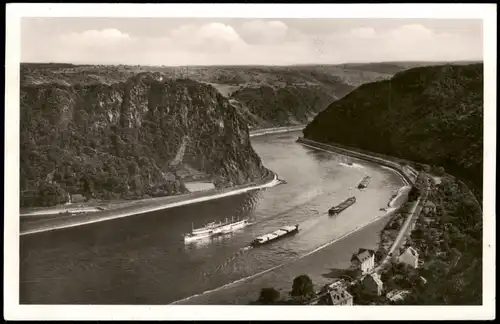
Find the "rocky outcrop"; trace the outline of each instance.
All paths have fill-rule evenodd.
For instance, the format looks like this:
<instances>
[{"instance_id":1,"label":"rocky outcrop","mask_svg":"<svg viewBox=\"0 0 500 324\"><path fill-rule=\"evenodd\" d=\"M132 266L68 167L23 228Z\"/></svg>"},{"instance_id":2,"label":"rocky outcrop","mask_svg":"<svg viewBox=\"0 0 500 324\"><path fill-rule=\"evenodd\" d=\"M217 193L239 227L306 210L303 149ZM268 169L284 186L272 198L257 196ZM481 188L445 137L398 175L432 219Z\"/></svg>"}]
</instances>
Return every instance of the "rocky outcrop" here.
<instances>
[{"instance_id":1,"label":"rocky outcrop","mask_svg":"<svg viewBox=\"0 0 500 324\"><path fill-rule=\"evenodd\" d=\"M81 82L76 78L60 77L58 83L39 78L44 72L32 73L25 69L21 86L21 160L21 206L52 205L66 201L67 193L73 194L80 193L90 197L106 199L172 195L187 192L183 182L193 179L213 181L218 188L243 184L262 177L268 172L249 143L248 128L240 114L214 87L191 80L179 79L173 80L160 73L144 72L125 78L97 79L92 82Z\"/></svg>"}]
</instances>

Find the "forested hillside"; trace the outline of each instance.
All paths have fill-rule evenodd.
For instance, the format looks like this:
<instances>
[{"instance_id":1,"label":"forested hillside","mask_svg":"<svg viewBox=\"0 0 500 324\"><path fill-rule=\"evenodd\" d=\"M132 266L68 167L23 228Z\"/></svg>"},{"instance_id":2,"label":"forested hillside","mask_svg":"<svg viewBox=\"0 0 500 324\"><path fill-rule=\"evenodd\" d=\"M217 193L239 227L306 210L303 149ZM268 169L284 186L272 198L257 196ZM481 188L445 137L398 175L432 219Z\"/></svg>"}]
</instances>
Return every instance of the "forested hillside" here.
<instances>
[{"instance_id":1,"label":"forested hillside","mask_svg":"<svg viewBox=\"0 0 500 324\"><path fill-rule=\"evenodd\" d=\"M483 136L483 64L472 64L470 65L451 65L420 67L397 73L392 79L362 85L343 98L333 103L318 115L304 130L305 138L322 142L333 142L394 156L434 166L443 166L447 172L467 181L477 193L482 190Z\"/></svg>"},{"instance_id":2,"label":"forested hillside","mask_svg":"<svg viewBox=\"0 0 500 324\"><path fill-rule=\"evenodd\" d=\"M48 206L66 202L69 194L82 194L89 198L107 199L173 195L186 192L184 181L204 179L214 182L218 187L237 185L261 178L267 171L250 145L247 126L238 111L212 86L189 80L172 80L159 73L148 72L134 75L125 80L97 80L93 83L74 80L70 83L61 78L57 83L40 78L37 74L25 75L21 86L20 165L21 193L21 206Z\"/></svg>"}]
</instances>

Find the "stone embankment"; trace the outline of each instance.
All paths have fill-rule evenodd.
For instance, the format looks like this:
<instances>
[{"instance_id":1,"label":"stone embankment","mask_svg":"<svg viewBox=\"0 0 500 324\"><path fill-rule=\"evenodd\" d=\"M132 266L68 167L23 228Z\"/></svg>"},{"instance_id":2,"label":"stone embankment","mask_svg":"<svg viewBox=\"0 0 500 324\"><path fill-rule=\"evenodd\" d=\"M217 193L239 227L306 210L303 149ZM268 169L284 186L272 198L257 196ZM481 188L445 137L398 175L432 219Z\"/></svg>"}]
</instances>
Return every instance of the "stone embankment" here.
<instances>
[{"instance_id":1,"label":"stone embankment","mask_svg":"<svg viewBox=\"0 0 500 324\"><path fill-rule=\"evenodd\" d=\"M404 179L407 183L413 185L418 175L418 171L407 165L402 165L393 161L372 155L370 155L352 150L351 150L330 144L325 144L299 137L297 141L299 143L322 149L328 150L342 154L352 156L361 159L376 163L393 169L399 173Z\"/></svg>"}]
</instances>

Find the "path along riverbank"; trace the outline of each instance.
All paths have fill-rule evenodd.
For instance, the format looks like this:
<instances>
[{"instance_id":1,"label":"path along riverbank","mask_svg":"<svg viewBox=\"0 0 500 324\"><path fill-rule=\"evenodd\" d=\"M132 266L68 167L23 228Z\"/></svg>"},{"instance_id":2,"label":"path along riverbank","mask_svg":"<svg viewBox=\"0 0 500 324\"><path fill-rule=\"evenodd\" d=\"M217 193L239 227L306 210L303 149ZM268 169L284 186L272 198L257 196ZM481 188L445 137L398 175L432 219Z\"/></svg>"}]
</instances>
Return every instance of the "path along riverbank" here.
<instances>
[{"instance_id":1,"label":"path along riverbank","mask_svg":"<svg viewBox=\"0 0 500 324\"><path fill-rule=\"evenodd\" d=\"M45 208L39 208L21 212L20 229L20 234L25 235L83 225L160 210L175 207L241 194L250 191L273 187L281 183L276 174L270 172L269 174L260 179L244 185L221 189L215 189L173 196L143 199L131 201L122 201L108 202L102 201L85 203L74 205ZM282 133L295 131L303 129L304 125L281 127L255 130L248 133L252 137L275 133Z\"/></svg>"},{"instance_id":2,"label":"path along riverbank","mask_svg":"<svg viewBox=\"0 0 500 324\"><path fill-rule=\"evenodd\" d=\"M252 130L248 133L250 137L254 137L268 134L285 133L289 132L300 131L304 129L306 125L296 125L292 126L289 126L279 127L260 129Z\"/></svg>"},{"instance_id":3,"label":"path along riverbank","mask_svg":"<svg viewBox=\"0 0 500 324\"><path fill-rule=\"evenodd\" d=\"M76 216L70 215L68 216L64 215L57 217L50 217L50 219L38 219L34 221L29 221L21 222L21 230L20 235L25 235L78 226L140 214L206 201L241 194L249 191L270 188L281 183L276 174L270 173L271 174L259 180L249 184L236 187L201 192L197 192L179 196L155 198L139 200L128 203L115 205L113 209L104 210ZM22 216L23 219L30 219L34 216Z\"/></svg>"},{"instance_id":4,"label":"path along riverbank","mask_svg":"<svg viewBox=\"0 0 500 324\"><path fill-rule=\"evenodd\" d=\"M161 201L167 204L171 199L172 201L187 200L194 198L198 198L199 195L214 195L218 190L205 190L203 194L197 193L198 194L193 196L194 192L182 195L143 199L128 201L95 201L62 206L52 207L28 208L24 210L21 210L20 216L52 216L67 213L84 213L97 212L103 210L108 210L115 209L127 206L135 205L142 202L154 202ZM276 133L283 133L301 130L306 126L304 125L297 125L295 126L288 126L253 130L249 132L249 137L253 137ZM234 190L238 190L238 187L234 187Z\"/></svg>"}]
</instances>

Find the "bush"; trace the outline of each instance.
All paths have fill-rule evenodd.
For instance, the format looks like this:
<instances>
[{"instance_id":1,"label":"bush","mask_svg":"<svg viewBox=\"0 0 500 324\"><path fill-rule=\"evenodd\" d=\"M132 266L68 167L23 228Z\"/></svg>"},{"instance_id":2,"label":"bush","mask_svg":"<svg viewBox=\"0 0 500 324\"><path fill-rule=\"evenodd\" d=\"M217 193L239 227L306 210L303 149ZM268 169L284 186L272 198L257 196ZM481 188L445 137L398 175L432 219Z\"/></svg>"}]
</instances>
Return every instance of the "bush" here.
<instances>
[{"instance_id":1,"label":"bush","mask_svg":"<svg viewBox=\"0 0 500 324\"><path fill-rule=\"evenodd\" d=\"M311 297L314 296L314 290L312 281L309 276L308 276L304 274L295 278L293 282L291 294L292 297L300 299L306 299Z\"/></svg>"},{"instance_id":2,"label":"bush","mask_svg":"<svg viewBox=\"0 0 500 324\"><path fill-rule=\"evenodd\" d=\"M23 200L20 201L26 205L24 206L51 206L61 204L67 202L68 199L67 192L56 183L51 183L42 181L39 185L36 191L33 191L28 194L24 198L22 194Z\"/></svg>"},{"instance_id":3,"label":"bush","mask_svg":"<svg viewBox=\"0 0 500 324\"><path fill-rule=\"evenodd\" d=\"M416 201L420 195L421 194L420 189L418 189L415 185L414 187L413 185L408 194L408 197L409 201Z\"/></svg>"},{"instance_id":4,"label":"bush","mask_svg":"<svg viewBox=\"0 0 500 324\"><path fill-rule=\"evenodd\" d=\"M437 175L441 176L445 175L445 171L444 167L440 166L439 166L437 167L436 167L434 171Z\"/></svg>"},{"instance_id":5,"label":"bush","mask_svg":"<svg viewBox=\"0 0 500 324\"><path fill-rule=\"evenodd\" d=\"M260 294L259 298L257 301L258 304L268 305L275 304L279 301L280 297L280 292L273 288L262 288Z\"/></svg>"}]
</instances>

